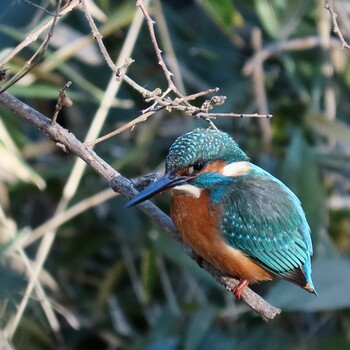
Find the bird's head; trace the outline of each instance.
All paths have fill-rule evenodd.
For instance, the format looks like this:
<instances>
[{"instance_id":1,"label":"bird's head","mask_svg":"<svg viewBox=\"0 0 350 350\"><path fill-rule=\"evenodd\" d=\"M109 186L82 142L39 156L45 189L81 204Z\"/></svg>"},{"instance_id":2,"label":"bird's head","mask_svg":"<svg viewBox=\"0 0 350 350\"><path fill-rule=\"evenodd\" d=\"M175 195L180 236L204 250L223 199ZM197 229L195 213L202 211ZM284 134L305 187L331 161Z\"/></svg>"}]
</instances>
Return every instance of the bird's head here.
<instances>
[{"instance_id":1,"label":"bird's head","mask_svg":"<svg viewBox=\"0 0 350 350\"><path fill-rule=\"evenodd\" d=\"M193 192L194 186L198 188L204 188L212 186L212 182L217 180L209 174L220 174L221 178L238 175L249 171L249 159L245 153L241 150L236 142L226 133L217 130L207 129L196 129L177 138L170 148L166 160L166 170L165 175L142 191L127 203L127 208L147 200L158 193L173 188L184 189L184 191Z\"/></svg>"}]
</instances>

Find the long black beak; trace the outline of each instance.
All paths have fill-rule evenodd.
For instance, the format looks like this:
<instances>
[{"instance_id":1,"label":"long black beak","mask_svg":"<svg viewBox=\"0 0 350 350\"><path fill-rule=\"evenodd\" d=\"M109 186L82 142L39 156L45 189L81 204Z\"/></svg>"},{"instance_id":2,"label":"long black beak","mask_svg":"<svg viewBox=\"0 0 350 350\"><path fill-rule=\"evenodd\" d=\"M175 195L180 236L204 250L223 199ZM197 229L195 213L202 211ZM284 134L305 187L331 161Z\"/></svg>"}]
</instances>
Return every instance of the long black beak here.
<instances>
[{"instance_id":1,"label":"long black beak","mask_svg":"<svg viewBox=\"0 0 350 350\"><path fill-rule=\"evenodd\" d=\"M192 177L186 176L172 176L169 172L155 182L150 185L138 194L126 204L127 209L128 208L138 204L150 198L156 194L163 191L167 190L183 183L189 180Z\"/></svg>"}]
</instances>

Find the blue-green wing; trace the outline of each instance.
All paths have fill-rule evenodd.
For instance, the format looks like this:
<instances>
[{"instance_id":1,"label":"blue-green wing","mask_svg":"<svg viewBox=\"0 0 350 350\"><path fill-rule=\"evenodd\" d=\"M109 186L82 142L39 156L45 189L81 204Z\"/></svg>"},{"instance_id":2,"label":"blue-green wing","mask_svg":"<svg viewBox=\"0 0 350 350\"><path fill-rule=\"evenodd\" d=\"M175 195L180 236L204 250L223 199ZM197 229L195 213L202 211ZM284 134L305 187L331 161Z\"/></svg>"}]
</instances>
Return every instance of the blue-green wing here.
<instances>
[{"instance_id":1,"label":"blue-green wing","mask_svg":"<svg viewBox=\"0 0 350 350\"><path fill-rule=\"evenodd\" d=\"M312 286L310 257L312 253L312 246L309 226L306 220L304 212L297 197L281 182L257 166L253 166L253 170L251 174L235 178L234 182L227 194L222 199L224 214L221 224L222 233L226 242L233 247L241 250L264 267L280 276L302 285L308 283Z\"/></svg>"}]
</instances>

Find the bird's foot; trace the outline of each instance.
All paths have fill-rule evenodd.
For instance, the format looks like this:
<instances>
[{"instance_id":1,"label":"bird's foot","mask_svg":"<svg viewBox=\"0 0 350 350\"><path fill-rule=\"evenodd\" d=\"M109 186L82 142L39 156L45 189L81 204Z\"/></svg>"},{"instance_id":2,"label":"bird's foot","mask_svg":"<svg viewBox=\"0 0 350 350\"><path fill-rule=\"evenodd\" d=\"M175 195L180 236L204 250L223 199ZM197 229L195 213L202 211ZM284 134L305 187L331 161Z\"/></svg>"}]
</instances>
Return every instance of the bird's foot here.
<instances>
[{"instance_id":1,"label":"bird's foot","mask_svg":"<svg viewBox=\"0 0 350 350\"><path fill-rule=\"evenodd\" d=\"M238 299L236 300L242 300L242 298L241 294L244 289L249 285L249 281L245 279L243 279L234 287L233 292L234 296Z\"/></svg>"}]
</instances>

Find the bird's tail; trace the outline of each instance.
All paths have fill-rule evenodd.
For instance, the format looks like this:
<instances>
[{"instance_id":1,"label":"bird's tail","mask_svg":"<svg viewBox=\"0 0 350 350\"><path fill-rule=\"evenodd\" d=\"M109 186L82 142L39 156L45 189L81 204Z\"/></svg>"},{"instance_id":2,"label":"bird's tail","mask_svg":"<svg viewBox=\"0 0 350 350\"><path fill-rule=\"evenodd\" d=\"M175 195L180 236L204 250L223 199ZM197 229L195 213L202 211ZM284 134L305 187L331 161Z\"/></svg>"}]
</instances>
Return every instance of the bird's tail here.
<instances>
[{"instance_id":1,"label":"bird's tail","mask_svg":"<svg viewBox=\"0 0 350 350\"><path fill-rule=\"evenodd\" d=\"M315 289L312 283L312 281L310 285L310 283L306 283L305 287L304 285L303 288L310 293L312 293L316 295L317 297L318 295L318 294Z\"/></svg>"}]
</instances>

